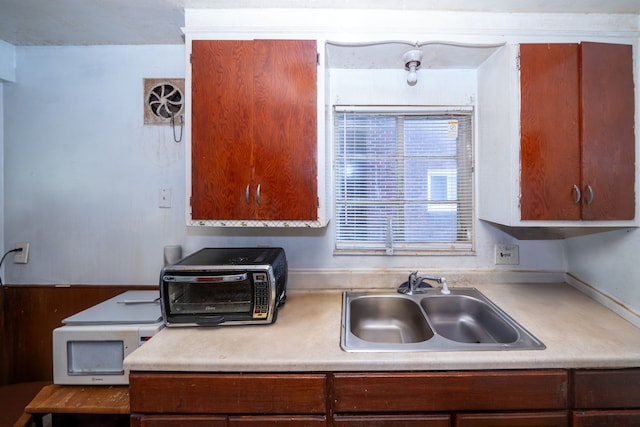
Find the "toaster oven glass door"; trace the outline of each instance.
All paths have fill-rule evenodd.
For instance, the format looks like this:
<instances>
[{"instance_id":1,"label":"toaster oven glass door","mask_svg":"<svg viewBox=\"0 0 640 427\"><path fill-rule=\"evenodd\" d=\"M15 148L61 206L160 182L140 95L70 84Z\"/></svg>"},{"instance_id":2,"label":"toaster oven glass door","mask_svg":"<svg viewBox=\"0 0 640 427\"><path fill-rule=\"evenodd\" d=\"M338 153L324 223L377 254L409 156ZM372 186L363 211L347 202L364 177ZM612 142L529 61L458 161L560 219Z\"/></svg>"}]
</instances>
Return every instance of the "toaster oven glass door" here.
<instances>
[{"instance_id":1,"label":"toaster oven glass door","mask_svg":"<svg viewBox=\"0 0 640 427\"><path fill-rule=\"evenodd\" d=\"M227 274L196 276L173 276L173 280L167 283L168 308L170 313L180 315L249 314L252 312L253 294L252 280L249 274L245 273L240 274L231 273Z\"/></svg>"}]
</instances>

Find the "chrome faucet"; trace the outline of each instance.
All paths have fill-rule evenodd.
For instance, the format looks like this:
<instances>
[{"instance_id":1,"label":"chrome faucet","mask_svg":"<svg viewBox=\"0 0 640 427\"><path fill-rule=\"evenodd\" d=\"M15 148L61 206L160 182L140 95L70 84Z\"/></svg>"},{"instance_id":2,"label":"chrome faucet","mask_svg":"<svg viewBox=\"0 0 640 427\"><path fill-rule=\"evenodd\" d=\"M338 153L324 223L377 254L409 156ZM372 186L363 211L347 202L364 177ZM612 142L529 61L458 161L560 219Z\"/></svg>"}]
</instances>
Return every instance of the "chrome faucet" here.
<instances>
[{"instance_id":1,"label":"chrome faucet","mask_svg":"<svg viewBox=\"0 0 640 427\"><path fill-rule=\"evenodd\" d=\"M424 280L429 280L434 281L441 285L441 294L450 294L450 291L447 285L445 277L425 276L419 276L417 271L411 273L410 274L406 283L401 284L397 290L399 294L400 293L410 295L426 293L425 292L424 288L421 286Z\"/></svg>"}]
</instances>

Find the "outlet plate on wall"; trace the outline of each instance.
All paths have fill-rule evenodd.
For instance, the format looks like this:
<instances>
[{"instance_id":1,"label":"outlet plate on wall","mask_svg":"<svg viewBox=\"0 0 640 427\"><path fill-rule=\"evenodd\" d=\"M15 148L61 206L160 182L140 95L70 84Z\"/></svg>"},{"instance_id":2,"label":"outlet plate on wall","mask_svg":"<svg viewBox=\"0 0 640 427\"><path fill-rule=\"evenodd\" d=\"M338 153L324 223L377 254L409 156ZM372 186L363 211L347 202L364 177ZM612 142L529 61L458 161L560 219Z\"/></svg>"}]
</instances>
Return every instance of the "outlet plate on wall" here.
<instances>
[{"instance_id":1,"label":"outlet plate on wall","mask_svg":"<svg viewBox=\"0 0 640 427\"><path fill-rule=\"evenodd\" d=\"M495 265L515 265L519 264L519 245L495 244Z\"/></svg>"},{"instance_id":2,"label":"outlet plate on wall","mask_svg":"<svg viewBox=\"0 0 640 427\"><path fill-rule=\"evenodd\" d=\"M20 243L16 243L15 248L16 249L22 248L22 251L14 253L14 257L13 262L17 264L25 264L28 262L29 248L29 243L27 242L22 242Z\"/></svg>"}]
</instances>

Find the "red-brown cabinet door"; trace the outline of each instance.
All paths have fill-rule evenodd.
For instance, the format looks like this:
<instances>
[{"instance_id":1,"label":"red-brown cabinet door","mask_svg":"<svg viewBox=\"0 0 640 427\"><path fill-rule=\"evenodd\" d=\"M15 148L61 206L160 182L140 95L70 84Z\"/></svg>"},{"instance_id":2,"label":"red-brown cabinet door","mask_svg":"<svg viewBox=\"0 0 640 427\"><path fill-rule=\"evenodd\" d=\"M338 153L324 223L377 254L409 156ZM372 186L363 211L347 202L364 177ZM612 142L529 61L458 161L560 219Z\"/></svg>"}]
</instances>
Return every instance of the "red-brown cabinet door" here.
<instances>
[{"instance_id":1,"label":"red-brown cabinet door","mask_svg":"<svg viewBox=\"0 0 640 427\"><path fill-rule=\"evenodd\" d=\"M317 191L317 52L315 41L285 40L197 40L192 42L192 219L237 220L316 220L318 204Z\"/></svg>"},{"instance_id":2,"label":"red-brown cabinet door","mask_svg":"<svg viewBox=\"0 0 640 427\"><path fill-rule=\"evenodd\" d=\"M260 188L257 195L256 214L258 220L313 220L317 219L317 94L317 55L316 42L312 40L256 40L254 44L254 93L255 119L254 140L255 186Z\"/></svg>"},{"instance_id":3,"label":"red-brown cabinet door","mask_svg":"<svg viewBox=\"0 0 640 427\"><path fill-rule=\"evenodd\" d=\"M253 41L207 40L197 40L192 42L192 160L192 189L191 206L193 219L245 219L253 217L253 195L247 188L251 183L251 171L254 115L253 104Z\"/></svg>"},{"instance_id":4,"label":"red-brown cabinet door","mask_svg":"<svg viewBox=\"0 0 640 427\"><path fill-rule=\"evenodd\" d=\"M521 114L521 220L580 220L580 202L576 202L580 188L579 92L578 44L522 44L520 50Z\"/></svg>"},{"instance_id":5,"label":"red-brown cabinet door","mask_svg":"<svg viewBox=\"0 0 640 427\"><path fill-rule=\"evenodd\" d=\"M582 218L586 220L632 220L635 216L635 146L634 123L635 118L632 46L627 45L582 42L581 47L581 86L583 194Z\"/></svg>"}]
</instances>

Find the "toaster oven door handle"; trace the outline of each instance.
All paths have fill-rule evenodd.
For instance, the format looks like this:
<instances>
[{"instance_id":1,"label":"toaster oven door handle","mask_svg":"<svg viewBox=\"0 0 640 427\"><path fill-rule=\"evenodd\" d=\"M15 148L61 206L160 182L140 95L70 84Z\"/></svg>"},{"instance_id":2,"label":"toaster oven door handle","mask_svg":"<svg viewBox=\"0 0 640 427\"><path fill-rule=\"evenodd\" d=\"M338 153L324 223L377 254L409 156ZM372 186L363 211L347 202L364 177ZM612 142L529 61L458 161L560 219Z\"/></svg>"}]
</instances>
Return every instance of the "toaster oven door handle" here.
<instances>
[{"instance_id":1,"label":"toaster oven door handle","mask_svg":"<svg viewBox=\"0 0 640 427\"><path fill-rule=\"evenodd\" d=\"M215 326L220 324L224 322L225 320L226 319L222 316L210 316L205 317L200 317L196 319L195 323L199 326Z\"/></svg>"},{"instance_id":2,"label":"toaster oven door handle","mask_svg":"<svg viewBox=\"0 0 640 427\"><path fill-rule=\"evenodd\" d=\"M239 282L247 280L248 273L239 273L241 274L223 275L192 276L172 275L163 275L163 281L168 282L193 283L210 283L233 282Z\"/></svg>"}]
</instances>

